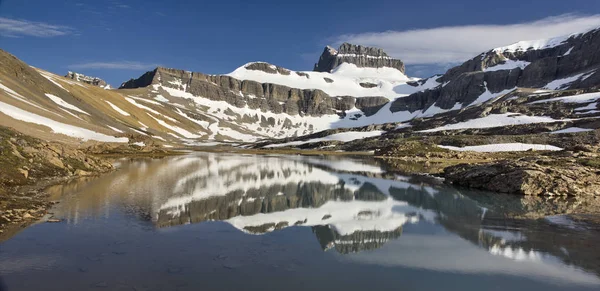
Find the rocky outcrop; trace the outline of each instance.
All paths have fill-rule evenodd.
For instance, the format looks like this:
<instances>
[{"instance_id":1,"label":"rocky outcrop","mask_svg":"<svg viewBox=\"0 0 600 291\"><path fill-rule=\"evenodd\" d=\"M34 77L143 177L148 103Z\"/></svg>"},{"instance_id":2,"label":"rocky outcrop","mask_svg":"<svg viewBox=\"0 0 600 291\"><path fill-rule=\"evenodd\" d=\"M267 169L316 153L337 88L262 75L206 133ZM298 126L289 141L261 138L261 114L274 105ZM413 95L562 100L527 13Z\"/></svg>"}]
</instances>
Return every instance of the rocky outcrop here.
<instances>
[{"instance_id":1,"label":"rocky outcrop","mask_svg":"<svg viewBox=\"0 0 600 291\"><path fill-rule=\"evenodd\" d=\"M112 170L113 166L106 160L89 155L74 147L60 143L43 141L17 132L12 129L0 126L0 183L0 228L0 235L4 228L15 224L26 225L33 222L46 214L46 210L51 204L42 190L54 181L75 177L91 176Z\"/></svg>"},{"instance_id":2,"label":"rocky outcrop","mask_svg":"<svg viewBox=\"0 0 600 291\"><path fill-rule=\"evenodd\" d=\"M446 181L455 185L503 193L530 195L591 196L600 196L600 171L596 168L583 165L570 158L553 158L542 156L536 156L515 160L505 160L483 164L462 164L445 168L444 173Z\"/></svg>"},{"instance_id":3,"label":"rocky outcrop","mask_svg":"<svg viewBox=\"0 0 600 291\"><path fill-rule=\"evenodd\" d=\"M69 71L65 76L67 78L72 79L76 81L96 86L106 89L110 89L110 85L108 85L105 81L101 79L96 77L92 77L81 74L74 72Z\"/></svg>"},{"instance_id":4,"label":"rocky outcrop","mask_svg":"<svg viewBox=\"0 0 600 291\"><path fill-rule=\"evenodd\" d=\"M272 74L276 74L289 75L291 74L291 71L287 69L263 62L254 62L252 63L247 64L243 67L249 70L256 70L261 71ZM304 73L298 72L297 72L299 75ZM305 74L304 74L304 76L309 76Z\"/></svg>"},{"instance_id":5,"label":"rocky outcrop","mask_svg":"<svg viewBox=\"0 0 600 291\"><path fill-rule=\"evenodd\" d=\"M384 67L388 67L396 69L403 73L405 72L405 67L403 62L399 59L395 59L387 55L382 49L378 48L355 45L347 43L343 43L337 50L327 45L315 66L313 70L320 72L330 72L341 64L346 63L354 64L358 67L379 68Z\"/></svg>"},{"instance_id":6,"label":"rocky outcrop","mask_svg":"<svg viewBox=\"0 0 600 291\"><path fill-rule=\"evenodd\" d=\"M319 116L327 114L337 114L355 107L364 108L371 113L374 108L382 106L382 101L389 101L382 97L368 97L356 98L348 96L339 96L333 97L318 89L298 89L276 84L264 83L248 80L239 80L229 76L221 75L210 75L199 73L159 67L146 73L139 78L130 80L121 85L120 89L136 88L154 85L159 85L184 91L195 96L201 96L208 99L218 101L224 101L234 106L242 108L246 106L252 109L258 109L275 113L286 113L292 115L302 115ZM265 63L251 63L245 68L255 70L259 70L269 73L290 74L288 70Z\"/></svg>"},{"instance_id":7,"label":"rocky outcrop","mask_svg":"<svg viewBox=\"0 0 600 291\"><path fill-rule=\"evenodd\" d=\"M385 105L389 102L389 99L384 97L368 97L366 98L357 98L355 104L356 108L357 108L364 112L366 116L370 116L376 113Z\"/></svg>"}]
</instances>

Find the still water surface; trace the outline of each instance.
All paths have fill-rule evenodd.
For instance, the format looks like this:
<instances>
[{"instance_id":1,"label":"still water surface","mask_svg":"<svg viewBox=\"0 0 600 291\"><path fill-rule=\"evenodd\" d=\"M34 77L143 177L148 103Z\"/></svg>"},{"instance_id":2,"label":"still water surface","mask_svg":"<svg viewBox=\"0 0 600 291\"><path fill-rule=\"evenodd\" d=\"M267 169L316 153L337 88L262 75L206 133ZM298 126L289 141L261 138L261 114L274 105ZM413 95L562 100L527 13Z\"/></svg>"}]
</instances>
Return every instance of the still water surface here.
<instances>
[{"instance_id":1,"label":"still water surface","mask_svg":"<svg viewBox=\"0 0 600 291\"><path fill-rule=\"evenodd\" d=\"M405 177L387 173L372 160L325 157L233 155L206 153L160 159L121 161L120 170L98 178L75 181L48 189L61 203L52 211L64 222L36 224L0 245L0 290L366 290L600 290L599 232L579 227L562 217L542 218L546 214L561 213L545 200L468 191L413 177Z\"/></svg>"}]
</instances>

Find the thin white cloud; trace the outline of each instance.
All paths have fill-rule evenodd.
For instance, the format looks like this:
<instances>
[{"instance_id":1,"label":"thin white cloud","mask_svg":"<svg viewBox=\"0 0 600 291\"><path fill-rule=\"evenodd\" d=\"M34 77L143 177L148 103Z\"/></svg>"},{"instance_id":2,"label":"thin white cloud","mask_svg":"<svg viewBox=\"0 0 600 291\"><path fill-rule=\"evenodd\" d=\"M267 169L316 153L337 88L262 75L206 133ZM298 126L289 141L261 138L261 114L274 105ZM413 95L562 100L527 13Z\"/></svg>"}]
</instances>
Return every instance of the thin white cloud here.
<instances>
[{"instance_id":1,"label":"thin white cloud","mask_svg":"<svg viewBox=\"0 0 600 291\"><path fill-rule=\"evenodd\" d=\"M69 69L105 69L126 70L145 70L154 68L158 66L157 64L151 64L138 62L126 61L122 61L120 62L91 62L87 63L73 64L68 66Z\"/></svg>"},{"instance_id":2,"label":"thin white cloud","mask_svg":"<svg viewBox=\"0 0 600 291\"><path fill-rule=\"evenodd\" d=\"M419 29L400 31L375 32L343 35L334 38L334 44L345 42L383 48L390 55L401 59L407 64L438 64L462 62L491 49L511 44L523 40L541 39L581 32L600 26L600 14L585 16L570 14L565 14L525 23L502 25L476 25L443 27L427 29Z\"/></svg>"},{"instance_id":3,"label":"thin white cloud","mask_svg":"<svg viewBox=\"0 0 600 291\"><path fill-rule=\"evenodd\" d=\"M20 37L24 36L41 37L52 37L72 34L76 31L69 26L57 25L20 19L13 19L2 17L0 17L0 36L11 37Z\"/></svg>"}]
</instances>

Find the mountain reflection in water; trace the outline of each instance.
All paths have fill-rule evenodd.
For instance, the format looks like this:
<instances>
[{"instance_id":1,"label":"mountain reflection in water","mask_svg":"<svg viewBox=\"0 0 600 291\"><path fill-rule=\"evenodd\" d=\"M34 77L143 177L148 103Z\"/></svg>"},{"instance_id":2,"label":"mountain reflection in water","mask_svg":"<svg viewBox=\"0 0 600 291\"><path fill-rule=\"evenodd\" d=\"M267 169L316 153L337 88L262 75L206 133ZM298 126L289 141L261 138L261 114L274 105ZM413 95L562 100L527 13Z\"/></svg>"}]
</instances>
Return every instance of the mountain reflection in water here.
<instances>
[{"instance_id":1,"label":"mountain reflection in water","mask_svg":"<svg viewBox=\"0 0 600 291\"><path fill-rule=\"evenodd\" d=\"M329 157L231 155L205 153L155 160L124 160L118 172L95 179L87 179L56 186L49 189L54 198L64 198L55 211L56 215L65 219L68 225L77 225L92 217L110 218L115 204L129 217L143 223L151 223L156 231L167 231L178 225L195 224L211 221L221 221L250 236L260 236L294 227L309 228L316 238L315 244L324 250L335 250L349 262L392 267L396 266L439 271L500 274L543 278L589 286L600 284L600 258L592 241L600 241L598 231L575 227L565 219L542 219L547 215L561 214L590 206L595 202L570 200L552 201L535 197L521 197L462 190L446 186L432 178L398 176L387 172L373 160Z\"/></svg>"}]
</instances>

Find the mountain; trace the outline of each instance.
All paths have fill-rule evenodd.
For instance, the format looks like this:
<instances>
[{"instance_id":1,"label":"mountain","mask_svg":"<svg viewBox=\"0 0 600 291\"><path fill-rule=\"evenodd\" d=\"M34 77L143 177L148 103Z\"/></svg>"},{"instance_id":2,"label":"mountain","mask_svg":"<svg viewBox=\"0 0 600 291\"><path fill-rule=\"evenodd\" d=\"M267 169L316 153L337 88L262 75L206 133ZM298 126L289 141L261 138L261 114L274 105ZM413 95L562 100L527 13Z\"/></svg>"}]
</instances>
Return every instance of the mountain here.
<instances>
[{"instance_id":1,"label":"mountain","mask_svg":"<svg viewBox=\"0 0 600 291\"><path fill-rule=\"evenodd\" d=\"M435 80L442 85L432 89L416 93L406 98L397 99L392 106L392 111L419 110L427 108L433 105L443 109L449 109L459 103L463 106L481 103L500 95L505 92L519 88L534 88L554 90L594 88L600 84L600 75L597 71L600 64L600 29L595 29L587 32L549 39L530 41L522 41L508 46L496 48L475 57L456 67L450 69L443 75Z\"/></svg>"},{"instance_id":2,"label":"mountain","mask_svg":"<svg viewBox=\"0 0 600 291\"><path fill-rule=\"evenodd\" d=\"M107 84L104 80L101 79L96 77L92 77L81 74L74 72L69 71L65 76L67 78L80 82L100 87L104 89L111 89L111 86Z\"/></svg>"},{"instance_id":3,"label":"mountain","mask_svg":"<svg viewBox=\"0 0 600 291\"><path fill-rule=\"evenodd\" d=\"M102 90L103 80L74 73L63 77L29 66L6 52L0 50L0 92L1 112L9 118L2 118L1 124L44 139L93 141L177 145L196 145L207 142L254 142L260 140L283 139L268 144L293 146L370 139L412 132L452 128L499 127L518 124L518 132L526 133L535 124L552 125L551 129L538 127L538 131L560 130L568 125L589 130L596 128L596 123L590 121L598 114L595 95L579 95L596 91L600 77L596 72L600 61L598 53L600 30L591 31L548 40L521 42L485 52L443 74L424 79L406 77L403 61L389 57L383 50L343 43L338 50L326 47L314 71L295 71L264 62L250 62L225 75L214 75L160 67L122 84L118 90ZM493 117L495 122L486 121Z\"/></svg>"}]
</instances>

